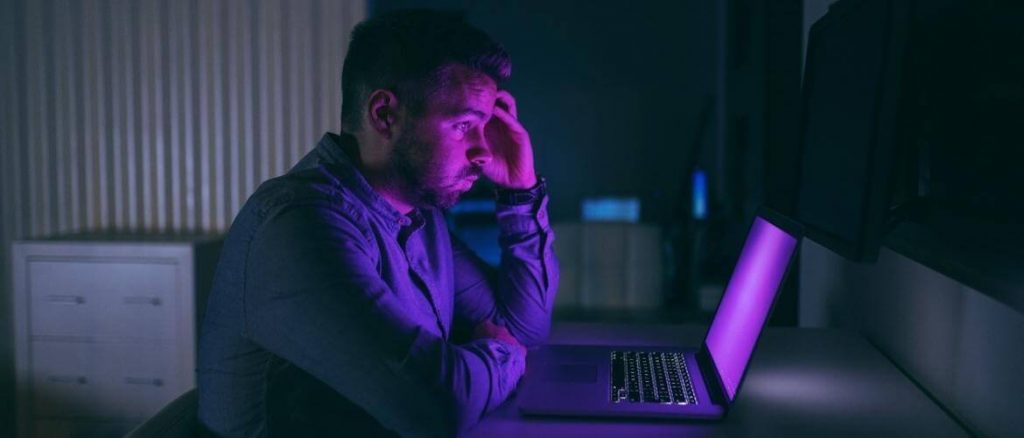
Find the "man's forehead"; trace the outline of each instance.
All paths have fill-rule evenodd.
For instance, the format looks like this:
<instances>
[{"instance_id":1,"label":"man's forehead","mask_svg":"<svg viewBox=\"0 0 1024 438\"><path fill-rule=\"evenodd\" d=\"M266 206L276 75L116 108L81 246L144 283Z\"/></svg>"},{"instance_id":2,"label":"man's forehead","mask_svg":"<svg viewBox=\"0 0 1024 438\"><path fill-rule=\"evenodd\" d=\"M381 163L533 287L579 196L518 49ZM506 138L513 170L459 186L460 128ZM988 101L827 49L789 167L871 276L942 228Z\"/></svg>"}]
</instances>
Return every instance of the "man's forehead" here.
<instances>
[{"instance_id":1,"label":"man's forehead","mask_svg":"<svg viewBox=\"0 0 1024 438\"><path fill-rule=\"evenodd\" d=\"M443 85L433 93L430 106L442 112L457 112L466 109L473 109L489 114L493 106L497 91L497 83L486 74L461 65L455 65L448 69Z\"/></svg>"}]
</instances>

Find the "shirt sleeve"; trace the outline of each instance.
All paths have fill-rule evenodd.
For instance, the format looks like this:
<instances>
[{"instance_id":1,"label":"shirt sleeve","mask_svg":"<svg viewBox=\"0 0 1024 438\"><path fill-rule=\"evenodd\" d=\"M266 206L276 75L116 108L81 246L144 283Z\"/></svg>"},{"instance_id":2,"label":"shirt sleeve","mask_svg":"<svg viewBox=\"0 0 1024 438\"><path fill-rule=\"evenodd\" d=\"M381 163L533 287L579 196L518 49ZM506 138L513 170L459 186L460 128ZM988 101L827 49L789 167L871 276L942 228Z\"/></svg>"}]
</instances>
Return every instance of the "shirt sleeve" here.
<instances>
[{"instance_id":1,"label":"shirt sleeve","mask_svg":"<svg viewBox=\"0 0 1024 438\"><path fill-rule=\"evenodd\" d=\"M247 336L260 346L309 373L367 411L384 426L406 436L451 436L477 422L481 416L506 398L523 372L524 359L517 349L495 340L480 340L462 345L453 345L404 317L404 307L377 272L371 241L345 215L324 203L290 207L272 214L256 232L251 243L244 303Z\"/></svg>"},{"instance_id":2,"label":"shirt sleeve","mask_svg":"<svg viewBox=\"0 0 1024 438\"><path fill-rule=\"evenodd\" d=\"M536 203L528 205L496 205L499 233L499 243L502 252L499 267L495 269L485 263L463 243L453 236L452 243L455 272L455 307L456 321L473 326L488 318L505 327L525 346L535 346L544 342L549 334L552 311L558 283L558 264L552 247L554 238L547 216L547 195Z\"/></svg>"}]
</instances>

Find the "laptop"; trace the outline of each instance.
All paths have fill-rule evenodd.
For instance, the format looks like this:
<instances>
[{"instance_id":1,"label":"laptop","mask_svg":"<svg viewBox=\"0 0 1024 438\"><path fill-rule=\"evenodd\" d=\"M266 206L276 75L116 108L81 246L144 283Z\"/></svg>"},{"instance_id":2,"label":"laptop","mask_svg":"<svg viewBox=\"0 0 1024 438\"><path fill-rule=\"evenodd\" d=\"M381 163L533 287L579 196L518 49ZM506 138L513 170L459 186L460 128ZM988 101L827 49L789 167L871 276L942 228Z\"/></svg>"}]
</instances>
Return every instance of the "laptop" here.
<instances>
[{"instance_id":1,"label":"laptop","mask_svg":"<svg viewBox=\"0 0 1024 438\"><path fill-rule=\"evenodd\" d=\"M702 345L695 348L546 345L530 353L517 398L519 411L526 415L669 418L714 420L724 417L737 396L755 347L792 260L802 233L801 225L771 210L762 207L754 219L735 267Z\"/></svg>"}]
</instances>

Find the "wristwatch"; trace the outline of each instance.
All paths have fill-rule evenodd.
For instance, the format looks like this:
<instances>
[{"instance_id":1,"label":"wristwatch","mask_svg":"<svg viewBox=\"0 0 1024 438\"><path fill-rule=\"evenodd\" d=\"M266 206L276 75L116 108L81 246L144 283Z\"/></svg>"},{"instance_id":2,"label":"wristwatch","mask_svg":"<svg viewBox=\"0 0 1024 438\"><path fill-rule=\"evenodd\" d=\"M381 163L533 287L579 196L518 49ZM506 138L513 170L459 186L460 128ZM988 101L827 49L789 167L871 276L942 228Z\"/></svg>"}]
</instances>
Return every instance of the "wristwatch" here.
<instances>
[{"instance_id":1,"label":"wristwatch","mask_svg":"<svg viewBox=\"0 0 1024 438\"><path fill-rule=\"evenodd\" d=\"M530 205L535 203L541 199L547 194L546 181L544 177L538 175L536 184L532 187L528 189L511 189L495 188L496 202L503 205Z\"/></svg>"}]
</instances>

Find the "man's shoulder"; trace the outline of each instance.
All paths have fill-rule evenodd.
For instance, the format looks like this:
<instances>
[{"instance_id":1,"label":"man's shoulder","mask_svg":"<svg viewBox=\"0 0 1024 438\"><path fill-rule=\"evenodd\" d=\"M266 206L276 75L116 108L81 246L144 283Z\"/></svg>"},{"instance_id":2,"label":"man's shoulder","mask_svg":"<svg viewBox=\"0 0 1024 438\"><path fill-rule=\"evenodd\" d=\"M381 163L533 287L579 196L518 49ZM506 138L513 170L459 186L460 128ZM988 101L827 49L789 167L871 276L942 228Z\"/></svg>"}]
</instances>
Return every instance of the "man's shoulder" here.
<instances>
[{"instance_id":1,"label":"man's shoulder","mask_svg":"<svg viewBox=\"0 0 1024 438\"><path fill-rule=\"evenodd\" d=\"M253 210L264 219L269 219L295 209L312 209L329 212L334 216L338 216L362 228L369 226L366 208L356 194L324 163L315 167L290 172L284 175L268 180L261 184L247 202L247 207Z\"/></svg>"}]
</instances>

